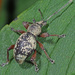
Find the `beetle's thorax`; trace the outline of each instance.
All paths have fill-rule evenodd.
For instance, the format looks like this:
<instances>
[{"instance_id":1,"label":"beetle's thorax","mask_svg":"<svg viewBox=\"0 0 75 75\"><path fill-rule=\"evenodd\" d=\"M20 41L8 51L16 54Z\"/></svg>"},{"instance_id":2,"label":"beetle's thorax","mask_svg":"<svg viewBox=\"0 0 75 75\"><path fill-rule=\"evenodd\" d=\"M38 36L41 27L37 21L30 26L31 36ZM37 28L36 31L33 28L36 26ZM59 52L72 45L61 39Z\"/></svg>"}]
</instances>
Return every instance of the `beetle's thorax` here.
<instances>
[{"instance_id":1,"label":"beetle's thorax","mask_svg":"<svg viewBox=\"0 0 75 75\"><path fill-rule=\"evenodd\" d=\"M41 32L41 26L37 24L33 24L29 26L27 30L27 32L29 32L36 36L40 34Z\"/></svg>"},{"instance_id":2,"label":"beetle's thorax","mask_svg":"<svg viewBox=\"0 0 75 75\"><path fill-rule=\"evenodd\" d=\"M29 32L36 36L40 34L41 32L41 30L42 26L46 25L46 21L40 21L35 23L34 23L29 26L27 30L27 32Z\"/></svg>"}]
</instances>

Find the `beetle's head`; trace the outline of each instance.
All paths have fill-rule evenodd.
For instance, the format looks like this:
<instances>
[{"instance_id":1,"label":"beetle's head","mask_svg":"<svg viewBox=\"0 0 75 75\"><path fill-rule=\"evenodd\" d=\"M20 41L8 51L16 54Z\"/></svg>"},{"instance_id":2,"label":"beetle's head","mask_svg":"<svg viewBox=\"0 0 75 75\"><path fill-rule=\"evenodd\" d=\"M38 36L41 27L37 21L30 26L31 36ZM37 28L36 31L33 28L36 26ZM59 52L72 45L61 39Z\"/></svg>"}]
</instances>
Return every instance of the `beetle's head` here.
<instances>
[{"instance_id":1,"label":"beetle's head","mask_svg":"<svg viewBox=\"0 0 75 75\"><path fill-rule=\"evenodd\" d=\"M35 22L41 26L41 27L46 25L47 23L47 21L38 21L40 22Z\"/></svg>"}]
</instances>

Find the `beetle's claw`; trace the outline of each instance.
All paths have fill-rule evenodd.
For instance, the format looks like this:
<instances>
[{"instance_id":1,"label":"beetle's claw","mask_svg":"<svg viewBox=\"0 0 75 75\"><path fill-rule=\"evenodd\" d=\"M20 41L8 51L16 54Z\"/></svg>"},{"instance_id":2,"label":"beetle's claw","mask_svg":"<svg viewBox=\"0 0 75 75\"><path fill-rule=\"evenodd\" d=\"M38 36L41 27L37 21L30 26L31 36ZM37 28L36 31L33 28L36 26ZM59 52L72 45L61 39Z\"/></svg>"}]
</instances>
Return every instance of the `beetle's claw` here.
<instances>
[{"instance_id":1,"label":"beetle's claw","mask_svg":"<svg viewBox=\"0 0 75 75\"><path fill-rule=\"evenodd\" d=\"M35 69L36 72L40 71L39 70L38 66L36 66Z\"/></svg>"},{"instance_id":2,"label":"beetle's claw","mask_svg":"<svg viewBox=\"0 0 75 75\"><path fill-rule=\"evenodd\" d=\"M39 69L37 63L35 66L35 70L37 73Z\"/></svg>"},{"instance_id":3,"label":"beetle's claw","mask_svg":"<svg viewBox=\"0 0 75 75\"><path fill-rule=\"evenodd\" d=\"M60 38L64 37L63 38L67 35L63 34L61 35L57 36Z\"/></svg>"},{"instance_id":4,"label":"beetle's claw","mask_svg":"<svg viewBox=\"0 0 75 75\"><path fill-rule=\"evenodd\" d=\"M1 66L3 67L8 64L10 62L7 62L0 65Z\"/></svg>"},{"instance_id":5,"label":"beetle's claw","mask_svg":"<svg viewBox=\"0 0 75 75\"><path fill-rule=\"evenodd\" d=\"M52 60L51 63L54 64L55 62L55 60Z\"/></svg>"}]
</instances>

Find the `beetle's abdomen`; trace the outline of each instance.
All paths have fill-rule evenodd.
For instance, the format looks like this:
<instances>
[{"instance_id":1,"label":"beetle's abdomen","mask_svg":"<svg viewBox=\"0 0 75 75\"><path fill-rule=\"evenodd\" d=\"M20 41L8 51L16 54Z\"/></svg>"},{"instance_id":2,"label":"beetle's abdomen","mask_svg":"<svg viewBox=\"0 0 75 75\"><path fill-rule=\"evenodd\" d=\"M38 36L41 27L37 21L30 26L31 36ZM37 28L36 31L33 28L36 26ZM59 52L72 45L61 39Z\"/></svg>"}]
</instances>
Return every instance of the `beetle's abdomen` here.
<instances>
[{"instance_id":1,"label":"beetle's abdomen","mask_svg":"<svg viewBox=\"0 0 75 75\"><path fill-rule=\"evenodd\" d=\"M36 43L35 36L32 34L28 32L27 33L23 33L18 39L16 42L14 50L14 57L16 61L20 64L22 64L24 60L25 60L27 56L31 54L34 49L36 49Z\"/></svg>"}]
</instances>

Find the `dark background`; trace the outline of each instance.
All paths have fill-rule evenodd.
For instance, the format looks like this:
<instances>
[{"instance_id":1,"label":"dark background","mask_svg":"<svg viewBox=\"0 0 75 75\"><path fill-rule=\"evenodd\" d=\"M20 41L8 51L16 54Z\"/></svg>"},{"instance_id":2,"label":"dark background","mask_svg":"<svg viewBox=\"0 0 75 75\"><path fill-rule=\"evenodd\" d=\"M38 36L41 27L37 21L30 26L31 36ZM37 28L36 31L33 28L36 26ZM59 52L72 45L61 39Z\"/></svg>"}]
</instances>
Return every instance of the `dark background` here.
<instances>
[{"instance_id":1,"label":"dark background","mask_svg":"<svg viewBox=\"0 0 75 75\"><path fill-rule=\"evenodd\" d=\"M0 31L4 25L9 24L21 13L34 4L37 0L2 0L2 5L1 3L2 7L1 5L0 18Z\"/></svg>"}]
</instances>

